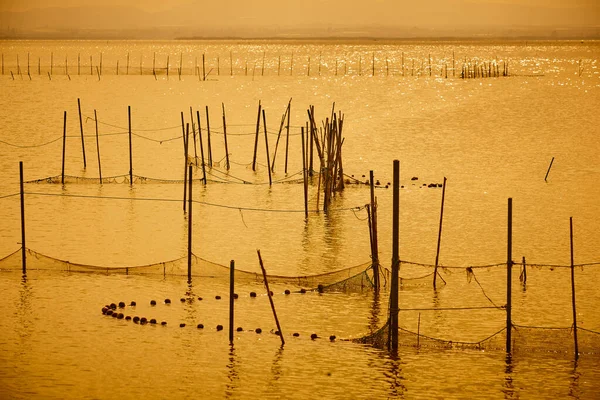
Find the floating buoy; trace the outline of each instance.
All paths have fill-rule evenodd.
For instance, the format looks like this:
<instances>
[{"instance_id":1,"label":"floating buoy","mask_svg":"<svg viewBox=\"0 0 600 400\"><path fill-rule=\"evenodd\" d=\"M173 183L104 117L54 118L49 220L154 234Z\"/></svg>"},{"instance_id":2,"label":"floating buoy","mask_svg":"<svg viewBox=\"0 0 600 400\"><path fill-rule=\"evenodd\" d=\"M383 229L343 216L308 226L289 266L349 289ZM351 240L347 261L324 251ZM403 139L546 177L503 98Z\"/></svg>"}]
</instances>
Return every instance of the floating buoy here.
<instances>
[{"instance_id":1,"label":"floating buoy","mask_svg":"<svg viewBox=\"0 0 600 400\"><path fill-rule=\"evenodd\" d=\"M238 331L236 332L240 332L244 330L243 329L242 327L238 327L236 330Z\"/></svg>"},{"instance_id":2,"label":"floating buoy","mask_svg":"<svg viewBox=\"0 0 600 400\"><path fill-rule=\"evenodd\" d=\"M234 293L233 297L235 298L233 299L238 299L238 297L239 297L237 293Z\"/></svg>"},{"instance_id":3,"label":"floating buoy","mask_svg":"<svg viewBox=\"0 0 600 400\"><path fill-rule=\"evenodd\" d=\"M131 301L130 306L136 306L136 302L135 301Z\"/></svg>"},{"instance_id":4,"label":"floating buoy","mask_svg":"<svg viewBox=\"0 0 600 400\"><path fill-rule=\"evenodd\" d=\"M118 313L114 312L110 315L114 318L117 318L118 317Z\"/></svg>"},{"instance_id":5,"label":"floating buoy","mask_svg":"<svg viewBox=\"0 0 600 400\"><path fill-rule=\"evenodd\" d=\"M125 303L121 301L122 302L119 302L118 306L119 308L123 308L125 307Z\"/></svg>"},{"instance_id":6,"label":"floating buoy","mask_svg":"<svg viewBox=\"0 0 600 400\"><path fill-rule=\"evenodd\" d=\"M102 313L105 314L107 313L108 309L107 307L103 307L102 309Z\"/></svg>"},{"instance_id":7,"label":"floating buoy","mask_svg":"<svg viewBox=\"0 0 600 400\"><path fill-rule=\"evenodd\" d=\"M125 320L129 321L133 318L132 317L128 315L128 316L125 317Z\"/></svg>"},{"instance_id":8,"label":"floating buoy","mask_svg":"<svg viewBox=\"0 0 600 400\"><path fill-rule=\"evenodd\" d=\"M108 309L110 310L107 310L105 314L109 316L113 314L113 310L112 309Z\"/></svg>"},{"instance_id":9,"label":"floating buoy","mask_svg":"<svg viewBox=\"0 0 600 400\"><path fill-rule=\"evenodd\" d=\"M273 296L274 294L274 292L273 291L269 291L270 296Z\"/></svg>"},{"instance_id":10,"label":"floating buoy","mask_svg":"<svg viewBox=\"0 0 600 400\"><path fill-rule=\"evenodd\" d=\"M375 184L379 186L380 185L380 181L378 179Z\"/></svg>"},{"instance_id":11,"label":"floating buoy","mask_svg":"<svg viewBox=\"0 0 600 400\"><path fill-rule=\"evenodd\" d=\"M133 321L135 323L139 323L140 319L138 316L134 316Z\"/></svg>"},{"instance_id":12,"label":"floating buoy","mask_svg":"<svg viewBox=\"0 0 600 400\"><path fill-rule=\"evenodd\" d=\"M180 323L179 327L180 326L182 328L186 326L186 324L184 323Z\"/></svg>"},{"instance_id":13,"label":"floating buoy","mask_svg":"<svg viewBox=\"0 0 600 400\"><path fill-rule=\"evenodd\" d=\"M202 297L198 297L198 300L201 301L204 299Z\"/></svg>"},{"instance_id":14,"label":"floating buoy","mask_svg":"<svg viewBox=\"0 0 600 400\"><path fill-rule=\"evenodd\" d=\"M319 337L318 336L316 333L312 333L314 334L311 334L311 339L313 340Z\"/></svg>"},{"instance_id":15,"label":"floating buoy","mask_svg":"<svg viewBox=\"0 0 600 400\"><path fill-rule=\"evenodd\" d=\"M262 329L260 328L256 328L255 331L257 334L261 334L262 333Z\"/></svg>"},{"instance_id":16,"label":"floating buoy","mask_svg":"<svg viewBox=\"0 0 600 400\"><path fill-rule=\"evenodd\" d=\"M154 319L152 319L149 321L151 325L152 324L156 324L157 323L156 319L152 318Z\"/></svg>"},{"instance_id":17,"label":"floating buoy","mask_svg":"<svg viewBox=\"0 0 600 400\"><path fill-rule=\"evenodd\" d=\"M302 288L300 289L300 293L304 294L305 292L306 294L306 289Z\"/></svg>"},{"instance_id":18,"label":"floating buoy","mask_svg":"<svg viewBox=\"0 0 600 400\"><path fill-rule=\"evenodd\" d=\"M296 332L294 333L293 334L294 337L299 337L300 335L300 334Z\"/></svg>"},{"instance_id":19,"label":"floating buoy","mask_svg":"<svg viewBox=\"0 0 600 400\"><path fill-rule=\"evenodd\" d=\"M221 298L221 296L217 295L215 297L216 300L220 300Z\"/></svg>"},{"instance_id":20,"label":"floating buoy","mask_svg":"<svg viewBox=\"0 0 600 400\"><path fill-rule=\"evenodd\" d=\"M155 300L151 300L150 303L151 306L155 306L156 305L156 301Z\"/></svg>"},{"instance_id":21,"label":"floating buoy","mask_svg":"<svg viewBox=\"0 0 600 400\"><path fill-rule=\"evenodd\" d=\"M415 181L418 180L418 177L414 176L411 178L411 181Z\"/></svg>"},{"instance_id":22,"label":"floating buoy","mask_svg":"<svg viewBox=\"0 0 600 400\"><path fill-rule=\"evenodd\" d=\"M142 324L146 324L148 322L147 319L148 318L143 317L141 318L140 319L140 323Z\"/></svg>"},{"instance_id":23,"label":"floating buoy","mask_svg":"<svg viewBox=\"0 0 600 400\"><path fill-rule=\"evenodd\" d=\"M274 335L281 336L281 332L277 330L273 333L276 334Z\"/></svg>"},{"instance_id":24,"label":"floating buoy","mask_svg":"<svg viewBox=\"0 0 600 400\"><path fill-rule=\"evenodd\" d=\"M217 331L219 331L223 330L223 326L221 325L217 325L216 328Z\"/></svg>"},{"instance_id":25,"label":"floating buoy","mask_svg":"<svg viewBox=\"0 0 600 400\"><path fill-rule=\"evenodd\" d=\"M161 324L162 326L166 326L167 324L167 322L166 321L162 321Z\"/></svg>"},{"instance_id":26,"label":"floating buoy","mask_svg":"<svg viewBox=\"0 0 600 400\"><path fill-rule=\"evenodd\" d=\"M186 301L186 299L184 298L180 298L180 302L182 302L182 303Z\"/></svg>"},{"instance_id":27,"label":"floating buoy","mask_svg":"<svg viewBox=\"0 0 600 400\"><path fill-rule=\"evenodd\" d=\"M317 288L319 293L323 293L324 291L324 286L321 284L319 284Z\"/></svg>"},{"instance_id":28,"label":"floating buoy","mask_svg":"<svg viewBox=\"0 0 600 400\"><path fill-rule=\"evenodd\" d=\"M115 310L117 307L115 303L111 303L110 306L111 309Z\"/></svg>"},{"instance_id":29,"label":"floating buoy","mask_svg":"<svg viewBox=\"0 0 600 400\"><path fill-rule=\"evenodd\" d=\"M286 289L284 293L287 295L291 294L290 290Z\"/></svg>"},{"instance_id":30,"label":"floating buoy","mask_svg":"<svg viewBox=\"0 0 600 400\"><path fill-rule=\"evenodd\" d=\"M167 299L164 300L164 303L167 304L171 304L171 300L167 298Z\"/></svg>"},{"instance_id":31,"label":"floating buoy","mask_svg":"<svg viewBox=\"0 0 600 400\"><path fill-rule=\"evenodd\" d=\"M117 317L118 319L122 319L124 318L124 314L122 313L118 313Z\"/></svg>"},{"instance_id":32,"label":"floating buoy","mask_svg":"<svg viewBox=\"0 0 600 400\"><path fill-rule=\"evenodd\" d=\"M255 292L250 292L250 297L254 297L253 298L257 296Z\"/></svg>"},{"instance_id":33,"label":"floating buoy","mask_svg":"<svg viewBox=\"0 0 600 400\"><path fill-rule=\"evenodd\" d=\"M197 325L198 330L199 329L203 329L204 327L205 326L201 323Z\"/></svg>"},{"instance_id":34,"label":"floating buoy","mask_svg":"<svg viewBox=\"0 0 600 400\"><path fill-rule=\"evenodd\" d=\"M335 335L332 335L329 337L330 341L335 341L336 337Z\"/></svg>"}]
</instances>

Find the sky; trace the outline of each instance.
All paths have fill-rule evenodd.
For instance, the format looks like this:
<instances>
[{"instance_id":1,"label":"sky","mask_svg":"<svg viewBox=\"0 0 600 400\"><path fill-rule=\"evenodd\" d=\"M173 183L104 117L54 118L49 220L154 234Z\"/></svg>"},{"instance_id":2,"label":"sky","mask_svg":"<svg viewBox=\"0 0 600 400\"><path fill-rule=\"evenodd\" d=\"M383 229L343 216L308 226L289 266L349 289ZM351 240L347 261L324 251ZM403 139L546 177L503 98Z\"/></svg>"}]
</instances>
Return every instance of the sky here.
<instances>
[{"instance_id":1,"label":"sky","mask_svg":"<svg viewBox=\"0 0 600 400\"><path fill-rule=\"evenodd\" d=\"M372 25L427 28L444 27L458 28L473 26L508 27L515 26L600 27L600 0L429 0L423 1L403 0L210 0L46 0L0 0L0 12L21 12L49 7L93 7L94 12L75 14L63 12L39 13L35 16L22 14L22 23L48 26L80 23L86 29L115 28L117 23L139 26L154 26L158 24L187 26L197 24L213 27L262 26L300 27L313 26L359 26ZM18 25L17 18L11 14L0 22L4 24ZM104 12L97 11L99 6L110 7L121 7ZM114 13L122 18L115 18Z\"/></svg>"}]
</instances>

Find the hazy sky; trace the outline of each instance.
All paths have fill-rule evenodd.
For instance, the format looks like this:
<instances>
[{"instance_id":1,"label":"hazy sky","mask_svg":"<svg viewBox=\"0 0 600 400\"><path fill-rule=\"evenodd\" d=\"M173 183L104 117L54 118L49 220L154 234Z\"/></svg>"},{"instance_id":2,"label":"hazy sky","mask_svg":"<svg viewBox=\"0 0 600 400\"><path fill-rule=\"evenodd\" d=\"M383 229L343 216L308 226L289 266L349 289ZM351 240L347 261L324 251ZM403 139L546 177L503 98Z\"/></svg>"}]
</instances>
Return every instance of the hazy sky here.
<instances>
[{"instance_id":1,"label":"hazy sky","mask_svg":"<svg viewBox=\"0 0 600 400\"><path fill-rule=\"evenodd\" d=\"M405 0L209 0L0 0L0 11L24 11L37 8L52 7L113 6L134 7L152 14L155 19L163 16L171 25L175 21L187 24L197 21L208 25L233 27L240 24L289 26L322 24L341 25L375 24L399 26L455 26L483 25L498 26L527 25L600 26L600 0L427 0L423 1ZM104 23L98 19L96 25Z\"/></svg>"}]
</instances>

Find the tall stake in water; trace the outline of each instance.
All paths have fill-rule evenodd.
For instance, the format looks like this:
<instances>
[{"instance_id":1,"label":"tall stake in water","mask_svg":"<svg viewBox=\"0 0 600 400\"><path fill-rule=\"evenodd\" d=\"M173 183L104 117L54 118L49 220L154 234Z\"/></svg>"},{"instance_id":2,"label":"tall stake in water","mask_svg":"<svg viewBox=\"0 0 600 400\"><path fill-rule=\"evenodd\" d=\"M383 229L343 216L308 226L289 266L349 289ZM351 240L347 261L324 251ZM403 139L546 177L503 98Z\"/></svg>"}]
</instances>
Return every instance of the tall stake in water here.
<instances>
[{"instance_id":1,"label":"tall stake in water","mask_svg":"<svg viewBox=\"0 0 600 400\"><path fill-rule=\"evenodd\" d=\"M19 162L20 180L20 195L21 217L21 228L22 260L22 272L24 276L26 273L26 253L25 230L25 221L24 198L24 190L23 167L23 162L21 161Z\"/></svg>"},{"instance_id":2,"label":"tall stake in water","mask_svg":"<svg viewBox=\"0 0 600 400\"><path fill-rule=\"evenodd\" d=\"M572 299L573 326L574 341L574 345L575 359L577 360L579 356L578 346L577 329L577 320L576 305L575 298L576 300L575 291L575 287L574 264L574 257L573 234L573 219L574 218L570 217L570 261L571 277Z\"/></svg>"},{"instance_id":3,"label":"tall stake in water","mask_svg":"<svg viewBox=\"0 0 600 400\"><path fill-rule=\"evenodd\" d=\"M512 340L512 323L511 319L512 303L511 295L512 287L512 198L508 198L508 219L507 224L508 228L507 231L507 293L506 316L506 353L510 354L512 350L511 348Z\"/></svg>"},{"instance_id":4,"label":"tall stake in water","mask_svg":"<svg viewBox=\"0 0 600 400\"><path fill-rule=\"evenodd\" d=\"M399 256L399 205L400 165L399 160L394 160L393 165L393 209L392 256L392 261L391 265L392 269L390 302L390 331L391 343L388 342L388 350L391 344L391 351L397 351L398 347L398 290L400 261Z\"/></svg>"},{"instance_id":5,"label":"tall stake in water","mask_svg":"<svg viewBox=\"0 0 600 400\"><path fill-rule=\"evenodd\" d=\"M438 273L437 271L438 267L440 248L442 232L443 215L444 207L445 192L446 184L446 177L444 177L442 195L441 207L438 237L436 255L434 272L433 283L434 291L436 288L436 281Z\"/></svg>"},{"instance_id":6,"label":"tall stake in water","mask_svg":"<svg viewBox=\"0 0 600 400\"><path fill-rule=\"evenodd\" d=\"M86 167L86 159L85 150L84 133L82 119L81 107L80 103L80 99L78 97L78 108L79 114L80 130L81 134L82 150L83 158L84 170Z\"/></svg>"}]
</instances>

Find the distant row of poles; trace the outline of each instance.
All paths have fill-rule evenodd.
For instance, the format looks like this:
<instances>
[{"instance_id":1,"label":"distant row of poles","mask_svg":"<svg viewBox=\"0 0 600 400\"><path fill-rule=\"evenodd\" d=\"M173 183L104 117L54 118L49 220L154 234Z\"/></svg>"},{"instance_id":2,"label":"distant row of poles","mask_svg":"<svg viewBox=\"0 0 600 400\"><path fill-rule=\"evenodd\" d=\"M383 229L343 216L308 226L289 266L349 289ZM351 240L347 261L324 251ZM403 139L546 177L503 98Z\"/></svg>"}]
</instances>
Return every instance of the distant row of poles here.
<instances>
[{"instance_id":1,"label":"distant row of poles","mask_svg":"<svg viewBox=\"0 0 600 400\"><path fill-rule=\"evenodd\" d=\"M178 60L170 55L157 60L157 54L153 53L151 66L144 66L144 57L140 55L139 64L134 63L128 52L123 63L117 59L114 67L107 67L103 59L103 52L96 56L89 55L89 62L78 53L76 64L69 64L69 56L65 56L64 61L55 59L54 52L50 52L49 64L43 64L39 55L36 63L28 52L26 63L22 67L20 57L16 55L16 64L5 65L5 54L1 58L1 75L10 73L12 77L19 76L46 75L50 78L55 74L67 75L70 79L71 74L97 76L99 80L103 74L122 75L130 75L177 76L180 80L182 75L197 76L199 80L205 80L213 76L240 75L253 77L271 75L276 71L277 76L320 76L325 73L341 76L351 75L366 76L430 76L470 78L508 76L508 61L472 59L463 58L458 69L454 51L451 59L440 59L434 62L430 53L426 58L406 58L403 51L399 60L390 61L387 57L383 60L378 60L374 52L367 56L359 55L357 60L351 61L347 58L324 61L320 52L315 64L315 59L305 55L298 61L299 57L292 52L289 56L278 55L276 60L272 59L267 62L267 55L264 51L261 59L252 61L244 60L234 60L232 51L229 54L227 62L223 63L220 56L213 57L210 64L204 52L200 57L194 55L193 66L189 59L184 63L184 53L180 53ZM503 63L502 74L499 66Z\"/></svg>"}]
</instances>

